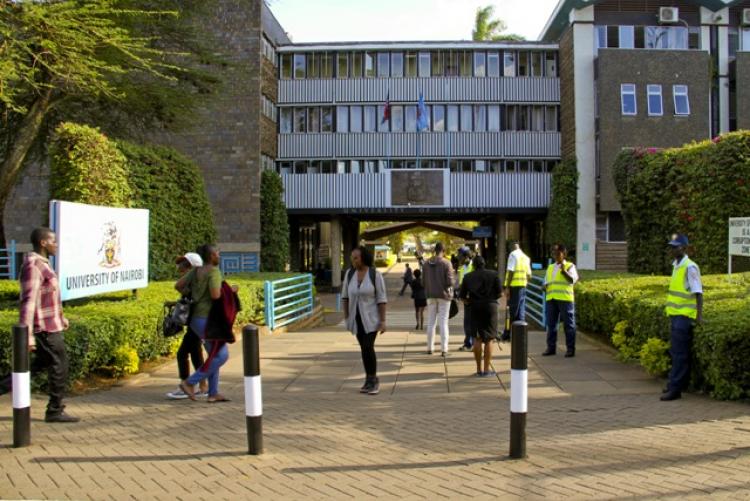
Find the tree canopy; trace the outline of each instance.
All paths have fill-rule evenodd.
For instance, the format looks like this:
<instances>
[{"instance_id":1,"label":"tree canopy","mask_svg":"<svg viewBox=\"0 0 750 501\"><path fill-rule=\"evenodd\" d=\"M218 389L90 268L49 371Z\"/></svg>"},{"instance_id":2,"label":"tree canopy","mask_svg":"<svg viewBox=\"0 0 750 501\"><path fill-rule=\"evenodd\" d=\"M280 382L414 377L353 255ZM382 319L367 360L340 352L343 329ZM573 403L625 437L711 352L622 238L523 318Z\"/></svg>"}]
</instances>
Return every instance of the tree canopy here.
<instances>
[{"instance_id":1,"label":"tree canopy","mask_svg":"<svg viewBox=\"0 0 750 501\"><path fill-rule=\"evenodd\" d=\"M494 6L489 5L477 9L475 17L475 24L472 33L472 40L477 41L523 41L524 39L521 35L502 33L508 28L506 23L502 19L494 18Z\"/></svg>"}]
</instances>

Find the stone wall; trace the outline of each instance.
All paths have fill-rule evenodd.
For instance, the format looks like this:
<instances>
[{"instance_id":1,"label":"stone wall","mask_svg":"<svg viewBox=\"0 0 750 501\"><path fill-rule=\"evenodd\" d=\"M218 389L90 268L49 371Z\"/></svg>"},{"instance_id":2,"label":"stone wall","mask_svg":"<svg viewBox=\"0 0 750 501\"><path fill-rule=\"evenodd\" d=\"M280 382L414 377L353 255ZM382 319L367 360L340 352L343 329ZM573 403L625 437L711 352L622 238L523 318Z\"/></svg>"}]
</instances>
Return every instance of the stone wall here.
<instances>
[{"instance_id":1,"label":"stone wall","mask_svg":"<svg viewBox=\"0 0 750 501\"><path fill-rule=\"evenodd\" d=\"M560 110L561 138L561 155L563 159L568 158L575 158L575 133L576 129L575 122L575 94L573 30L570 26L562 36L559 45L559 63L561 99Z\"/></svg>"},{"instance_id":2,"label":"stone wall","mask_svg":"<svg viewBox=\"0 0 750 501\"><path fill-rule=\"evenodd\" d=\"M745 129L750 130L750 52L738 52L736 62L736 73L737 125L738 129Z\"/></svg>"}]
</instances>

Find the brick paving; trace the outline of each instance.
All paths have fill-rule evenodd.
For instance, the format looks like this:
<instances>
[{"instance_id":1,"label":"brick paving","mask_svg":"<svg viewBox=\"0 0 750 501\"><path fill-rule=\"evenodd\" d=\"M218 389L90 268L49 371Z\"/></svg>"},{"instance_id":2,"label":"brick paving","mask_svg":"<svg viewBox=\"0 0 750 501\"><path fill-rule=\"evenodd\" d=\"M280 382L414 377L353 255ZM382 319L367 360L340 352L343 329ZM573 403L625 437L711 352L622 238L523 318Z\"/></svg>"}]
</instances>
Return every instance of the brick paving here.
<instances>
[{"instance_id":1,"label":"brick paving","mask_svg":"<svg viewBox=\"0 0 750 501\"><path fill-rule=\"evenodd\" d=\"M425 355L425 334L414 331L409 299L397 299L399 266L389 276L389 331L377 341L382 394L370 397L356 393L363 377L356 340L339 325L261 338L264 401L265 455L247 456L240 345L233 345L229 362L222 372L222 391L234 401L220 404L166 400L164 394L177 384L174 363L129 380L119 386L69 399L69 411L84 418L80 424L54 425L43 423L44 395L33 396L32 447L12 450L11 399L0 397L0 497L7 499L351 499L358 498L601 499L703 498L750 499L750 407L740 403L717 402L701 395L687 395L680 401L665 403L657 401L662 383L643 373L640 368L616 362L609 351L581 337L575 359L541 358L545 335L533 331L530 337L528 440L528 460L507 460L509 425L509 345L494 356L498 378L475 379L472 355L455 351L463 339L459 316L452 322L451 355L446 359Z\"/></svg>"}]
</instances>

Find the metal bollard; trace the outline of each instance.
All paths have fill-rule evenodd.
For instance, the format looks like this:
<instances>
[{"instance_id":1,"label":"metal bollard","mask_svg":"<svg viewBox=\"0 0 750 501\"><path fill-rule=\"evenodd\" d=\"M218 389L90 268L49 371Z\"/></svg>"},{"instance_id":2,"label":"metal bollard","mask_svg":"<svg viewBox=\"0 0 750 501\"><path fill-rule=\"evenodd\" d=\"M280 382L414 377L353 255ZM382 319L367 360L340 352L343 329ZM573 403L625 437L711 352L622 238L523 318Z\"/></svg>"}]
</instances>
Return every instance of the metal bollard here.
<instances>
[{"instance_id":1,"label":"metal bollard","mask_svg":"<svg viewBox=\"0 0 750 501\"><path fill-rule=\"evenodd\" d=\"M510 423L510 459L520 459L526 457L526 421L528 394L528 373L527 369L528 347L527 322L517 321L512 323L511 346L511 382Z\"/></svg>"},{"instance_id":2,"label":"metal bollard","mask_svg":"<svg viewBox=\"0 0 750 501\"><path fill-rule=\"evenodd\" d=\"M254 325L248 325L243 328L243 355L246 421L248 440L248 454L257 455L263 453L262 418L262 397L259 352L259 334L258 327Z\"/></svg>"},{"instance_id":3,"label":"metal bollard","mask_svg":"<svg viewBox=\"0 0 750 501\"><path fill-rule=\"evenodd\" d=\"M24 325L14 325L13 330L13 352L12 385L13 415L13 447L17 448L29 446L31 442L30 435L31 416L30 411L30 395L29 348L29 328Z\"/></svg>"}]
</instances>

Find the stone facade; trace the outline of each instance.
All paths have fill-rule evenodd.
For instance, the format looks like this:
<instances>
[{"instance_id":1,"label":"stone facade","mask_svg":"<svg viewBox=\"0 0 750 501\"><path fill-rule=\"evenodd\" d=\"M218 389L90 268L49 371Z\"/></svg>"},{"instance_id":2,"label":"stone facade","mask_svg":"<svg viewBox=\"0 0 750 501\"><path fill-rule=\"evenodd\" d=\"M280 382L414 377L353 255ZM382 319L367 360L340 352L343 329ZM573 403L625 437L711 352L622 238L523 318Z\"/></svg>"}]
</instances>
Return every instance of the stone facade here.
<instances>
[{"instance_id":1,"label":"stone facade","mask_svg":"<svg viewBox=\"0 0 750 501\"><path fill-rule=\"evenodd\" d=\"M23 252L31 250L29 237L33 229L38 226L48 226L47 211L49 199L49 164L45 162L30 162L24 169L19 181L13 190L6 206L4 219L6 236L8 240L15 240L18 245L18 250Z\"/></svg>"},{"instance_id":2,"label":"stone facade","mask_svg":"<svg viewBox=\"0 0 750 501\"><path fill-rule=\"evenodd\" d=\"M572 27L569 27L565 32L559 42L559 67L561 102L560 107L561 155L562 159L571 158L575 158L575 133L576 129L575 122L575 89L574 66L574 40Z\"/></svg>"},{"instance_id":3,"label":"stone facade","mask_svg":"<svg viewBox=\"0 0 750 501\"><path fill-rule=\"evenodd\" d=\"M709 53L700 51L681 51L678 58L673 51L612 49L600 49L598 60L597 101L599 113L599 133L600 210L605 211L620 211L612 174L612 164L623 147L676 147L695 140L702 140L710 137L710 112L709 105L711 74ZM621 110L621 95L620 86L624 83L636 84L637 116L623 116ZM663 116L648 116L647 105L647 88L648 84L662 84ZM688 116L675 116L672 88L675 84L688 85L690 112Z\"/></svg>"},{"instance_id":4,"label":"stone facade","mask_svg":"<svg viewBox=\"0 0 750 501\"><path fill-rule=\"evenodd\" d=\"M738 129L743 129L750 130L750 52L738 52L736 62L736 72L737 126Z\"/></svg>"}]
</instances>

